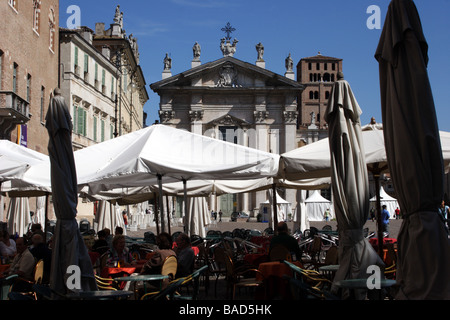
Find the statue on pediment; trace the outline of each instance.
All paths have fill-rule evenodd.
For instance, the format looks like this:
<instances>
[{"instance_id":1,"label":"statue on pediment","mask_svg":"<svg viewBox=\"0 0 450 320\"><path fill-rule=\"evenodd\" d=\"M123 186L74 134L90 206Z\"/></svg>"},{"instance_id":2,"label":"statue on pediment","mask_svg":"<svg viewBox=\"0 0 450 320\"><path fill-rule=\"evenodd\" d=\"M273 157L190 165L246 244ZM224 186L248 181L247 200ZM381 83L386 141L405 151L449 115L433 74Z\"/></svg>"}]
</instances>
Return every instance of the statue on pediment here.
<instances>
[{"instance_id":1,"label":"statue on pediment","mask_svg":"<svg viewBox=\"0 0 450 320\"><path fill-rule=\"evenodd\" d=\"M236 39L234 39L232 45L230 41L230 40L223 38L222 37L220 47L224 57L228 57L229 56L233 57L233 56L236 51L236 46L238 42L238 40Z\"/></svg>"}]
</instances>

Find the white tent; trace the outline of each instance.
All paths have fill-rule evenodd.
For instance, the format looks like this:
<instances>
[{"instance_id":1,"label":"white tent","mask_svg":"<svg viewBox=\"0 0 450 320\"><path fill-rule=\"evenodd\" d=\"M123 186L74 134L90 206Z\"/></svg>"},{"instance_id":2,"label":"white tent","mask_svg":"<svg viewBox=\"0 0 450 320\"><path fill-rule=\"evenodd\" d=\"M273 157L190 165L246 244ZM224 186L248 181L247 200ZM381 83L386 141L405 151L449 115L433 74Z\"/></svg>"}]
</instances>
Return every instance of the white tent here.
<instances>
[{"instance_id":1,"label":"white tent","mask_svg":"<svg viewBox=\"0 0 450 320\"><path fill-rule=\"evenodd\" d=\"M396 208L399 208L398 200L388 195L382 186L380 189L380 204L381 206L386 205L388 211L390 215L390 218L392 219L396 218L394 216ZM375 204L376 206L376 196L375 196L370 199L370 206L376 209Z\"/></svg>"},{"instance_id":2,"label":"white tent","mask_svg":"<svg viewBox=\"0 0 450 320\"><path fill-rule=\"evenodd\" d=\"M277 207L277 217L279 222L287 220L289 214L292 214L292 204L284 199L277 193L276 195ZM269 190L269 199L264 202L260 204L259 212L261 213L263 222L270 222L272 225L273 217L272 190Z\"/></svg>"},{"instance_id":3,"label":"white tent","mask_svg":"<svg viewBox=\"0 0 450 320\"><path fill-rule=\"evenodd\" d=\"M306 213L308 221L324 221L324 212L328 209L330 212L330 219L334 219L334 212L332 203L328 200L321 196L318 190L315 190L305 201Z\"/></svg>"}]
</instances>

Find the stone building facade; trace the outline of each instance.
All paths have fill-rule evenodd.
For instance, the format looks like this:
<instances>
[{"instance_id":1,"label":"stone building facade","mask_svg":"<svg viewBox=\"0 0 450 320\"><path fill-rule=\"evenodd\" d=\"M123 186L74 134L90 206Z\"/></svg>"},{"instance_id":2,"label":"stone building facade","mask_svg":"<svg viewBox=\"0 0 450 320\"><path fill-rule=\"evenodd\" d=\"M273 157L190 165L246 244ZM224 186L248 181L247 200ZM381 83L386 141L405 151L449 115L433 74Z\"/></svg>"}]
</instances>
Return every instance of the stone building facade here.
<instances>
[{"instance_id":1,"label":"stone building facade","mask_svg":"<svg viewBox=\"0 0 450 320\"><path fill-rule=\"evenodd\" d=\"M145 78L141 67L139 63L139 51L137 39L131 34L127 36L124 28L123 19L123 12L120 11L120 6L117 5L112 24L109 29L105 29L105 23L96 23L93 38L93 45L100 52L107 50L109 51L110 61L116 66L117 70L115 117L117 120L114 126L113 134L115 137L141 129L145 126L145 117L144 106L149 98L146 86Z\"/></svg>"},{"instance_id":2,"label":"stone building facade","mask_svg":"<svg viewBox=\"0 0 450 320\"><path fill-rule=\"evenodd\" d=\"M51 91L58 86L58 45L59 1L55 0L42 1L38 0L27 1L17 0L7 0L0 3L0 14L2 21L0 27L0 137L22 144L41 153L47 154L48 134L44 124Z\"/></svg>"},{"instance_id":3,"label":"stone building facade","mask_svg":"<svg viewBox=\"0 0 450 320\"><path fill-rule=\"evenodd\" d=\"M84 27L77 30L60 29L60 64L62 68L61 73L60 86L62 94L70 106L70 111L73 123L73 132L72 136L74 151L102 141L114 138L116 84L118 79L116 66L109 60L109 51L106 47L101 53L93 45L93 31L88 28Z\"/></svg>"},{"instance_id":4,"label":"stone building facade","mask_svg":"<svg viewBox=\"0 0 450 320\"><path fill-rule=\"evenodd\" d=\"M199 48L193 47L194 56L191 64L192 68L174 76L170 71L171 59L166 55L162 76L162 80L150 85L151 89L160 96L160 123L167 125L265 151L279 154L296 148L295 140L297 125L297 96L301 94L304 86L291 77L280 75L266 69L263 57L263 48L261 44L255 45L258 53L255 64L242 61L234 57L237 43L222 39L221 45L223 57L215 61L201 64ZM233 195L224 195L210 198L210 209L217 211L222 210L225 215L235 211L243 211L252 215L256 214L260 204L267 199L266 191L262 191L247 194ZM281 195L296 204L295 192L282 191ZM292 67L286 73L291 75Z\"/></svg>"},{"instance_id":5,"label":"stone building facade","mask_svg":"<svg viewBox=\"0 0 450 320\"><path fill-rule=\"evenodd\" d=\"M0 2L0 15L1 19L0 28L0 138L12 141L42 153L48 154L47 148L49 139L45 124L45 118L48 107L51 92L58 86L58 45L59 1L55 0L44 1L40 0L6 0ZM0 195L0 216L5 218L10 199ZM36 211L37 203L37 198L30 198L29 205L31 211ZM49 216L53 213L50 209Z\"/></svg>"}]
</instances>

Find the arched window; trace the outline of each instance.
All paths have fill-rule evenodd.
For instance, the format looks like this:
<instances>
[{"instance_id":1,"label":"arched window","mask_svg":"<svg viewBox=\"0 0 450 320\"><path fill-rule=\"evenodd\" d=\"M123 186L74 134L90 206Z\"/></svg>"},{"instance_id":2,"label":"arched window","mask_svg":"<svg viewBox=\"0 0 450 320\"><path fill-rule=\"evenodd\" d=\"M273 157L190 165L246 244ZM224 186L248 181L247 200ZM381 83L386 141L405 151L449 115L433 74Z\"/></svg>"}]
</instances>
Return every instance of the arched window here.
<instances>
[{"instance_id":1,"label":"arched window","mask_svg":"<svg viewBox=\"0 0 450 320\"><path fill-rule=\"evenodd\" d=\"M330 74L329 73L325 73L323 77L323 81L325 82L329 82L330 80Z\"/></svg>"},{"instance_id":2,"label":"arched window","mask_svg":"<svg viewBox=\"0 0 450 320\"><path fill-rule=\"evenodd\" d=\"M308 70L312 70L312 65L310 61L308 64Z\"/></svg>"},{"instance_id":3,"label":"arched window","mask_svg":"<svg viewBox=\"0 0 450 320\"><path fill-rule=\"evenodd\" d=\"M313 82L313 74L311 73L309 74L310 82Z\"/></svg>"},{"instance_id":4,"label":"arched window","mask_svg":"<svg viewBox=\"0 0 450 320\"><path fill-rule=\"evenodd\" d=\"M310 99L314 99L314 92L313 91L309 91L309 97Z\"/></svg>"},{"instance_id":5,"label":"arched window","mask_svg":"<svg viewBox=\"0 0 450 320\"><path fill-rule=\"evenodd\" d=\"M325 93L325 98L328 99L329 99L330 93L331 92L327 91Z\"/></svg>"},{"instance_id":6,"label":"arched window","mask_svg":"<svg viewBox=\"0 0 450 320\"><path fill-rule=\"evenodd\" d=\"M331 82L334 82L335 80L335 75L333 74L331 74Z\"/></svg>"},{"instance_id":7,"label":"arched window","mask_svg":"<svg viewBox=\"0 0 450 320\"><path fill-rule=\"evenodd\" d=\"M314 99L319 99L319 93L320 92L316 91L314 93Z\"/></svg>"},{"instance_id":8,"label":"arched window","mask_svg":"<svg viewBox=\"0 0 450 320\"><path fill-rule=\"evenodd\" d=\"M55 41L56 43L55 37L56 31L55 33L55 28L56 20L55 13L53 8L50 8L49 11L49 35L49 48L54 54L55 50Z\"/></svg>"},{"instance_id":9,"label":"arched window","mask_svg":"<svg viewBox=\"0 0 450 320\"><path fill-rule=\"evenodd\" d=\"M41 1L39 0L33 0L33 28L38 34L40 31L40 17L41 5Z\"/></svg>"}]
</instances>

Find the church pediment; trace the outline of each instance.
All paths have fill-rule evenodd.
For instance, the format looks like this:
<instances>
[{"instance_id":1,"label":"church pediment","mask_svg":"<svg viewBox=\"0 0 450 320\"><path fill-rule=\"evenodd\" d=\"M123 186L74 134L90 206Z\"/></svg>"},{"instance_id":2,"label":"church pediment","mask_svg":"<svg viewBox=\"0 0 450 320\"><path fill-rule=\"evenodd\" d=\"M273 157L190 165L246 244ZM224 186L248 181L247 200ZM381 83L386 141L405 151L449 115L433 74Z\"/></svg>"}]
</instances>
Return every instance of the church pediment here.
<instances>
[{"instance_id":1,"label":"church pediment","mask_svg":"<svg viewBox=\"0 0 450 320\"><path fill-rule=\"evenodd\" d=\"M213 120L214 121L209 122L208 125L219 126L232 126L245 127L251 124L246 121L238 118L229 114L227 114L223 116Z\"/></svg>"},{"instance_id":2,"label":"church pediment","mask_svg":"<svg viewBox=\"0 0 450 320\"><path fill-rule=\"evenodd\" d=\"M249 88L280 87L294 89L303 89L301 84L284 76L280 75L268 70L246 62L244 62L233 57L224 57L224 58L198 66L181 73L154 83L149 86L156 92L162 90L171 88L186 89L202 88L209 89Z\"/></svg>"}]
</instances>

